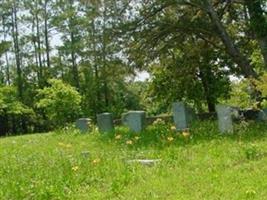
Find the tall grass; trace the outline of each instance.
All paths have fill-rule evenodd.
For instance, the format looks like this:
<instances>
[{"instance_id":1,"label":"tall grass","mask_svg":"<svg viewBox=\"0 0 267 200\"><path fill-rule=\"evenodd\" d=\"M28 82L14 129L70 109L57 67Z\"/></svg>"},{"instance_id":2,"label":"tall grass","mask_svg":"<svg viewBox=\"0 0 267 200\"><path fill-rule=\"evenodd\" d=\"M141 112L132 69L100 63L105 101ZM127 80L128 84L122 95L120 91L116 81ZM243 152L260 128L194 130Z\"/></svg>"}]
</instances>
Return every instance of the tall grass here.
<instances>
[{"instance_id":1,"label":"tall grass","mask_svg":"<svg viewBox=\"0 0 267 200\"><path fill-rule=\"evenodd\" d=\"M47 134L31 135L4 138L0 138L0 199L115 199L267 199L267 159L266 155L267 149L267 124L241 122L235 128L235 133L231 135L223 135L218 132L216 123L211 121L193 123L188 134L174 131L171 124L166 124L159 122L149 127L144 131L138 134L131 132L124 127L119 127L112 133L100 134L96 131L90 134L80 134L77 130L70 128ZM126 162L135 159L160 159L160 161L151 166Z\"/></svg>"}]
</instances>

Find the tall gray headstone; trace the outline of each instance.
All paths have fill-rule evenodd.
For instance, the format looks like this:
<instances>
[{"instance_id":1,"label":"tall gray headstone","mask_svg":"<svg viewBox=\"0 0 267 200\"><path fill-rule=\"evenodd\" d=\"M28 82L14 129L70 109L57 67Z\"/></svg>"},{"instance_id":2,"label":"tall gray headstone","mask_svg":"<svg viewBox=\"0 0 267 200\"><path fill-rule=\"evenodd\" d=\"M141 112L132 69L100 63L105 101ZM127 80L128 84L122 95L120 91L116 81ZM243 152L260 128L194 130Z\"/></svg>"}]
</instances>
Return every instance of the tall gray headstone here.
<instances>
[{"instance_id":1,"label":"tall gray headstone","mask_svg":"<svg viewBox=\"0 0 267 200\"><path fill-rule=\"evenodd\" d=\"M233 118L232 120L233 115L232 108L228 106L224 105L216 105L216 109L218 120L219 129L221 133L232 133L233 131Z\"/></svg>"},{"instance_id":2,"label":"tall gray headstone","mask_svg":"<svg viewBox=\"0 0 267 200\"><path fill-rule=\"evenodd\" d=\"M101 113L103 114L98 114L97 117L97 124L100 132L112 132L114 129L113 121L113 117L111 113Z\"/></svg>"},{"instance_id":3,"label":"tall gray headstone","mask_svg":"<svg viewBox=\"0 0 267 200\"><path fill-rule=\"evenodd\" d=\"M124 113L122 116L122 123L130 128L130 130L137 133L140 132L145 129L146 123L146 113L143 111L129 111L128 113Z\"/></svg>"},{"instance_id":4,"label":"tall gray headstone","mask_svg":"<svg viewBox=\"0 0 267 200\"><path fill-rule=\"evenodd\" d=\"M77 128L82 132L84 133L85 132L90 132L91 130L91 119L89 118L81 118L75 121L77 122L75 123Z\"/></svg>"},{"instance_id":5,"label":"tall gray headstone","mask_svg":"<svg viewBox=\"0 0 267 200\"><path fill-rule=\"evenodd\" d=\"M194 114L193 109L190 108L185 105L184 103L180 102L177 102L173 103L173 117L175 125L177 130L183 130L189 128L190 123L192 122L194 118Z\"/></svg>"}]
</instances>

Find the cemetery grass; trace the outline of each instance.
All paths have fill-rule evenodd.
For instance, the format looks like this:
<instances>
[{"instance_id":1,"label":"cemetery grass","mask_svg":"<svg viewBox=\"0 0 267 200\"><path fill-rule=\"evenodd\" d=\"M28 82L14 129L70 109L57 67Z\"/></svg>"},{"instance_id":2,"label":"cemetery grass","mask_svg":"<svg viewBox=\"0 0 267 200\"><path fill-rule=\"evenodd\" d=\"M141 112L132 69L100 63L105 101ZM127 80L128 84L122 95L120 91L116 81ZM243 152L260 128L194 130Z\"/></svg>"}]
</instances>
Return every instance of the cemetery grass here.
<instances>
[{"instance_id":1,"label":"cemetery grass","mask_svg":"<svg viewBox=\"0 0 267 200\"><path fill-rule=\"evenodd\" d=\"M0 199L6 200L27 199L134 199L212 199L267 199L267 125L243 122L235 126L235 134L226 136L220 135L215 122L208 121L195 123L189 133L176 133L171 126L160 123L154 125L138 135L131 133L123 127L117 128L114 133L101 135L95 131L90 134L80 134L76 129L68 128L50 133L0 138ZM154 166L145 166L141 164L126 162L135 159L161 159Z\"/></svg>"}]
</instances>

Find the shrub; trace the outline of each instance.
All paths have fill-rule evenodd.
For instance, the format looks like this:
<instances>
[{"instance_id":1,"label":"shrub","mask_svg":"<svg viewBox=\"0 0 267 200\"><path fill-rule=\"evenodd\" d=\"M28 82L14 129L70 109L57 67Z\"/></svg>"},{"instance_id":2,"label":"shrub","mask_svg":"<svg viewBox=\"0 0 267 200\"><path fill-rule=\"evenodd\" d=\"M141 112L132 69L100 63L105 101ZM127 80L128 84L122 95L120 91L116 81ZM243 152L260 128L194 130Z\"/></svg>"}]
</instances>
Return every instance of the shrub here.
<instances>
[{"instance_id":1,"label":"shrub","mask_svg":"<svg viewBox=\"0 0 267 200\"><path fill-rule=\"evenodd\" d=\"M15 87L9 86L4 86L0 88L0 114L17 115L33 114L33 110L28 107L18 100L16 89Z\"/></svg>"},{"instance_id":2,"label":"shrub","mask_svg":"<svg viewBox=\"0 0 267 200\"><path fill-rule=\"evenodd\" d=\"M66 123L71 122L78 117L81 111L80 102L81 104L81 97L79 93L71 86L62 82L61 80L51 79L47 82L49 82L50 86L43 89L38 90L38 94L37 97L38 99L36 103L36 107L43 110L48 119L52 122L53 125L58 126L62 126Z\"/></svg>"},{"instance_id":3,"label":"shrub","mask_svg":"<svg viewBox=\"0 0 267 200\"><path fill-rule=\"evenodd\" d=\"M267 99L266 101L267 95L267 73L263 74L260 78L260 80L256 81L257 88L261 93L262 95L265 99L261 102L261 106L265 108L267 108Z\"/></svg>"},{"instance_id":4,"label":"shrub","mask_svg":"<svg viewBox=\"0 0 267 200\"><path fill-rule=\"evenodd\" d=\"M0 135L5 135L8 133L13 133L24 132L28 131L26 127L26 124L28 124L35 118L35 114L33 110L21 102L18 97L17 94L16 88L12 86L1 86L0 89L0 125L1 123L0 131Z\"/></svg>"},{"instance_id":5,"label":"shrub","mask_svg":"<svg viewBox=\"0 0 267 200\"><path fill-rule=\"evenodd\" d=\"M243 108L249 108L247 107L253 108L256 106L256 102L255 99L251 98L251 91L250 80L245 79L243 80L238 81L240 82L236 82L232 83L231 87L230 98L225 100L220 100L220 103L238 107Z\"/></svg>"}]
</instances>

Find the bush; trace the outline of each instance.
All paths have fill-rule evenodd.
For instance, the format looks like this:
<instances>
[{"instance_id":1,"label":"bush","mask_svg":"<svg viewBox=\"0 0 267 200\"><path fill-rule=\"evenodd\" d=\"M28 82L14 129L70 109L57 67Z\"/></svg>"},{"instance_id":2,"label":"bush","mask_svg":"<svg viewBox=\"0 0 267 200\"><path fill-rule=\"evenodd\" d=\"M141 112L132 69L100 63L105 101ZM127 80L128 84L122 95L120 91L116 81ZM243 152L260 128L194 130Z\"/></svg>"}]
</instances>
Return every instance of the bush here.
<instances>
[{"instance_id":1,"label":"bush","mask_svg":"<svg viewBox=\"0 0 267 200\"><path fill-rule=\"evenodd\" d=\"M48 81L51 87L46 87L43 89L38 90L38 94L37 97L38 99L36 103L36 107L43 110L46 116L51 122L55 126L61 126L76 119L79 115L81 111L80 102L81 104L81 97L79 93L74 88L69 85L64 83L61 80L51 79Z\"/></svg>"},{"instance_id":2,"label":"bush","mask_svg":"<svg viewBox=\"0 0 267 200\"><path fill-rule=\"evenodd\" d=\"M265 108L267 108L267 99L266 101L267 95L267 73L263 74L260 78L260 80L256 81L257 88L261 93L262 95L265 99L261 102L261 106Z\"/></svg>"},{"instance_id":3,"label":"bush","mask_svg":"<svg viewBox=\"0 0 267 200\"><path fill-rule=\"evenodd\" d=\"M0 131L0 135L5 135L8 133L19 133L29 131L28 129L27 131L27 125L33 121L33 118L35 118L35 114L33 110L21 102L18 97L17 94L16 88L12 86L1 86L0 89L0 125L1 123Z\"/></svg>"},{"instance_id":4,"label":"bush","mask_svg":"<svg viewBox=\"0 0 267 200\"><path fill-rule=\"evenodd\" d=\"M250 80L245 79L238 82L232 83L231 87L230 98L228 99L222 99L221 98L220 103L229 105L242 108L244 109L247 108L255 108L257 103L256 100L251 97L251 92Z\"/></svg>"}]
</instances>

